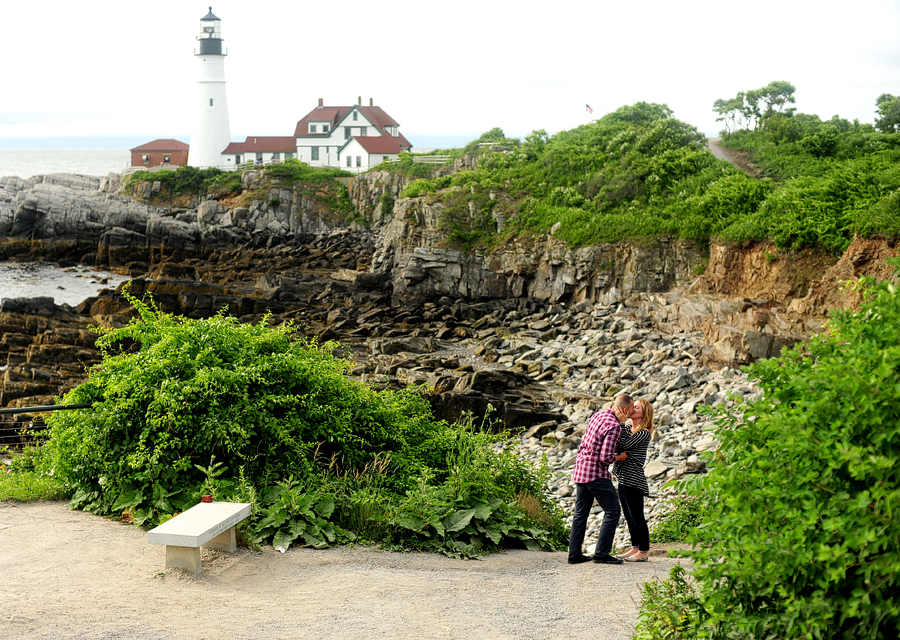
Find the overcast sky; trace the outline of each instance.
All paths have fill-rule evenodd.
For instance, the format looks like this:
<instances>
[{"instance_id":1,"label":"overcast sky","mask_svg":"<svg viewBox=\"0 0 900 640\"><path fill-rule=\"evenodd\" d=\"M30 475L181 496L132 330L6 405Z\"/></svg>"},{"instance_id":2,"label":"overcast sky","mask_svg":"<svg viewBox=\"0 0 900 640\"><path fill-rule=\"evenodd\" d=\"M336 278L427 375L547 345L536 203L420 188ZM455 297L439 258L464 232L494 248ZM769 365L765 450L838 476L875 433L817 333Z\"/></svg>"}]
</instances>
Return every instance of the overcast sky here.
<instances>
[{"instance_id":1,"label":"overcast sky","mask_svg":"<svg viewBox=\"0 0 900 640\"><path fill-rule=\"evenodd\" d=\"M323 98L326 105L346 105L371 98L394 118L415 145L415 135L478 134L498 125L511 135L542 128L552 133L585 123L587 103L594 109L592 118L640 100L669 104L677 117L709 133L720 128L711 109L713 101L781 79L795 84L798 111L873 122L875 97L886 92L900 95L900 0L812 1L645 0L641 2L563 0L551 3L456 0L448 2L346 0L332 3L218 0L211 7L222 23L231 132L236 141L248 135L292 135L296 122ZM4 3L0 34L0 57L4 66L0 104L0 138L131 135L188 139L194 120L193 95L199 71L192 50L209 2L162 0L154 3L43 0Z\"/></svg>"}]
</instances>

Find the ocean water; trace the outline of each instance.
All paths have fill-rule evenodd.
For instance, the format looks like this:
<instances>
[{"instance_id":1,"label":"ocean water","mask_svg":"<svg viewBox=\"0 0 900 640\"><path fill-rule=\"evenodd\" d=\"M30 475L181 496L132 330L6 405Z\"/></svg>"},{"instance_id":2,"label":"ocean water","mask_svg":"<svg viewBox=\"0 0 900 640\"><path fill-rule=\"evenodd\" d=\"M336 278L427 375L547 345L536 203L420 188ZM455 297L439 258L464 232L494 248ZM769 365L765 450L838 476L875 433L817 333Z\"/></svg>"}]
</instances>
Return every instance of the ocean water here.
<instances>
[{"instance_id":1,"label":"ocean water","mask_svg":"<svg viewBox=\"0 0 900 640\"><path fill-rule=\"evenodd\" d=\"M63 269L49 263L41 262L30 263L10 262L0 262L0 302L6 298L29 298L47 296L52 297L57 304L68 304L74 306L105 288L115 289L120 283L126 281L125 277L107 272L97 271L85 266Z\"/></svg>"},{"instance_id":2,"label":"ocean water","mask_svg":"<svg viewBox=\"0 0 900 640\"><path fill-rule=\"evenodd\" d=\"M105 176L111 172L121 173L130 163L130 151L125 149L0 149L0 176L16 176L22 178L53 173L65 173L95 176Z\"/></svg>"}]
</instances>

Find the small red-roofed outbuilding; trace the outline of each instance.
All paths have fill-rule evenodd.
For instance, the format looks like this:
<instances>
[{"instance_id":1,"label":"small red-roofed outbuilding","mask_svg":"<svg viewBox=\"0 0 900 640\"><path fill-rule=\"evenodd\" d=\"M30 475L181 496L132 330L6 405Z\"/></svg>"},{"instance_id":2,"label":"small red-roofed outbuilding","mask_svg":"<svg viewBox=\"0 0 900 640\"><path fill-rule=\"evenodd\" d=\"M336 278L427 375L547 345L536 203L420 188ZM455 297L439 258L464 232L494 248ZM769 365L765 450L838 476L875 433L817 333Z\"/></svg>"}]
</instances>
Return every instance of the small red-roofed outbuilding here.
<instances>
[{"instance_id":1,"label":"small red-roofed outbuilding","mask_svg":"<svg viewBox=\"0 0 900 640\"><path fill-rule=\"evenodd\" d=\"M172 139L158 139L131 149L131 166L148 168L163 165L170 165L176 167L186 166L188 157L189 145L178 140Z\"/></svg>"}]
</instances>

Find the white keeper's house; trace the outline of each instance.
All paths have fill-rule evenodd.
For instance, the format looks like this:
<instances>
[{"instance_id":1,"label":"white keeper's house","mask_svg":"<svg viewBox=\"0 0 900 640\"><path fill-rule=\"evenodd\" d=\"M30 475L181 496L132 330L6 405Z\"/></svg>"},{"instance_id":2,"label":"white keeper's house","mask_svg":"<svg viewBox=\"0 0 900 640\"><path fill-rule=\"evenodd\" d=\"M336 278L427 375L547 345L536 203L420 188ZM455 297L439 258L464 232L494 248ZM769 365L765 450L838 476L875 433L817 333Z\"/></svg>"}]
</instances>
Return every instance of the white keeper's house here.
<instances>
[{"instance_id":1,"label":"white keeper's house","mask_svg":"<svg viewBox=\"0 0 900 640\"><path fill-rule=\"evenodd\" d=\"M220 167L226 170L236 169L239 165L249 163L260 165L280 162L289 158L296 157L296 140L290 136L248 136L244 142L231 142L222 153L222 163Z\"/></svg>"},{"instance_id":2,"label":"white keeper's house","mask_svg":"<svg viewBox=\"0 0 900 640\"><path fill-rule=\"evenodd\" d=\"M399 124L370 99L368 106L363 106L361 96L355 106L324 106L321 98L317 107L297 122L294 134L298 159L312 166L340 167L352 171L363 171L386 160L396 159L402 151L409 151L413 146L399 131Z\"/></svg>"}]
</instances>

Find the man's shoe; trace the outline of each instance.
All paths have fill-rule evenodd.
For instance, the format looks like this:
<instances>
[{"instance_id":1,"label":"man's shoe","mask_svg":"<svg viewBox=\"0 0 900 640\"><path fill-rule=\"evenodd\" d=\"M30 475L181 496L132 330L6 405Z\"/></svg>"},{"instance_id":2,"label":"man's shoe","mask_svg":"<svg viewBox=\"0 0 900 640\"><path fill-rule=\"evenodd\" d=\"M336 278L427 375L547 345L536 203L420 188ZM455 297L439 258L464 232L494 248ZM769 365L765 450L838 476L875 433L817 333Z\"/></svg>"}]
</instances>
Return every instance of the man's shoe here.
<instances>
[{"instance_id":1,"label":"man's shoe","mask_svg":"<svg viewBox=\"0 0 900 640\"><path fill-rule=\"evenodd\" d=\"M569 557L568 562L570 564L578 564L591 561L593 559L589 556L583 554L570 559Z\"/></svg>"},{"instance_id":2,"label":"man's shoe","mask_svg":"<svg viewBox=\"0 0 900 640\"><path fill-rule=\"evenodd\" d=\"M612 564L617 565L624 564L624 560L615 557L610 555L606 555L604 556L593 556L592 561L595 563L608 564Z\"/></svg>"}]
</instances>

